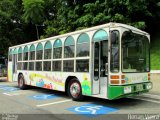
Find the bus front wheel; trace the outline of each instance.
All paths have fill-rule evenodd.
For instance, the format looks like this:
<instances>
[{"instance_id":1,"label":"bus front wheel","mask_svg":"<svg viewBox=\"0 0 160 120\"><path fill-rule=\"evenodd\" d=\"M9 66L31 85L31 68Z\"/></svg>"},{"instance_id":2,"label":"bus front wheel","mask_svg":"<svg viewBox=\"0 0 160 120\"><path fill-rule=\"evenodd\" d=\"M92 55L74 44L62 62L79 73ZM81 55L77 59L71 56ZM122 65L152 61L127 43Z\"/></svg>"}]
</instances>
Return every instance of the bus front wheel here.
<instances>
[{"instance_id":1,"label":"bus front wheel","mask_svg":"<svg viewBox=\"0 0 160 120\"><path fill-rule=\"evenodd\" d=\"M21 73L18 77L18 87L23 90L26 89L25 80L24 82L24 77Z\"/></svg>"},{"instance_id":2,"label":"bus front wheel","mask_svg":"<svg viewBox=\"0 0 160 120\"><path fill-rule=\"evenodd\" d=\"M83 99L82 90L80 83L77 79L73 78L75 79L72 79L69 83L68 88L68 92L69 96L73 99L71 100L77 101L78 100L82 100Z\"/></svg>"}]
</instances>

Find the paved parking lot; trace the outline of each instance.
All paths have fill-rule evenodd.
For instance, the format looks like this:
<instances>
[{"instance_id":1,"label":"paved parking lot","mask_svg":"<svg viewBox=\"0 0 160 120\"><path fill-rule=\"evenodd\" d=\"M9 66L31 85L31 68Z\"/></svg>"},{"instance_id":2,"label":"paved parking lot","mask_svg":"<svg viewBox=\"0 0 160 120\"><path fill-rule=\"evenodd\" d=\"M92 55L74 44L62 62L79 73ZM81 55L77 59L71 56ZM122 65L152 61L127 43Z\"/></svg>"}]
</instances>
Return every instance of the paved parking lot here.
<instances>
[{"instance_id":1,"label":"paved parking lot","mask_svg":"<svg viewBox=\"0 0 160 120\"><path fill-rule=\"evenodd\" d=\"M2 113L1 117L4 118L7 116L6 113L8 114L17 115L18 113L18 118L29 120L27 119L32 118L32 120L37 119L42 120L40 119L51 120L49 119L55 120L53 119L62 120L71 120L75 119L77 120L100 119L104 119L106 120L106 118L122 120L134 118L133 117L132 115L137 114L142 114L147 115L145 114L153 115L150 117L155 117L156 115L159 120L160 118L160 100L156 100L143 98L139 97L133 98L126 98L112 101L90 97L85 97L84 101L79 102L73 101L64 93L62 92L54 91L38 88L36 88L32 87L26 90L21 90L17 87L17 83L15 82L7 82L1 81L0 84L0 113ZM17 116L10 116L12 117L16 117Z\"/></svg>"}]
</instances>

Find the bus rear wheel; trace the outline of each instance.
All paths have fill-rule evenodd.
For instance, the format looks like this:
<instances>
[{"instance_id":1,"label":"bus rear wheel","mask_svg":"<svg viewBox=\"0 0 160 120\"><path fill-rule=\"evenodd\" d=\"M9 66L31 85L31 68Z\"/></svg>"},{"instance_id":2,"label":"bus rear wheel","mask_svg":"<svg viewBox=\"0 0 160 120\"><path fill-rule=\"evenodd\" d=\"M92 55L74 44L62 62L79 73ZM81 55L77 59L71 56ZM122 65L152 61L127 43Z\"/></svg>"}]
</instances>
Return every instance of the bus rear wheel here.
<instances>
[{"instance_id":1,"label":"bus rear wheel","mask_svg":"<svg viewBox=\"0 0 160 120\"><path fill-rule=\"evenodd\" d=\"M82 90L80 83L77 79L73 78L75 79L72 79L69 83L68 88L68 92L69 96L73 99L72 100L76 101L81 100L83 99Z\"/></svg>"},{"instance_id":2,"label":"bus rear wheel","mask_svg":"<svg viewBox=\"0 0 160 120\"><path fill-rule=\"evenodd\" d=\"M24 77L21 73L18 77L18 87L23 90L26 89L25 80L24 82Z\"/></svg>"}]
</instances>

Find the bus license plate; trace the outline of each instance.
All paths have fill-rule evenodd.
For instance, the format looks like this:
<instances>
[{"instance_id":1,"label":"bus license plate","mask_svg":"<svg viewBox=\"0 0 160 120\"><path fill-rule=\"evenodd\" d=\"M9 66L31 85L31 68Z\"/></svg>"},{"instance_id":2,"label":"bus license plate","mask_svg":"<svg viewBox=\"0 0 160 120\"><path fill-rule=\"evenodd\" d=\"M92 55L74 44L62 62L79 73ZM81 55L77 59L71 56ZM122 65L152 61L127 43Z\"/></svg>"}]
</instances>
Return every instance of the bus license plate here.
<instances>
[{"instance_id":1,"label":"bus license plate","mask_svg":"<svg viewBox=\"0 0 160 120\"><path fill-rule=\"evenodd\" d=\"M143 85L141 84L139 85L137 85L136 89L137 87L137 91L142 91L143 89Z\"/></svg>"}]
</instances>

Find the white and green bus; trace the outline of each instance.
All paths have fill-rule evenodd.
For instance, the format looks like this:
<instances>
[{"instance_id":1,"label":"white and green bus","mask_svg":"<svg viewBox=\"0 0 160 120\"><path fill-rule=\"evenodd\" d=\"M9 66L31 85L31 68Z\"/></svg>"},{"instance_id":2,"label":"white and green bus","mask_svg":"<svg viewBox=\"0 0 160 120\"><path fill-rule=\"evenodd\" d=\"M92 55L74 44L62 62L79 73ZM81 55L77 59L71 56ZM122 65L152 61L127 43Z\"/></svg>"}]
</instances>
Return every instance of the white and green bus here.
<instances>
[{"instance_id":1,"label":"white and green bus","mask_svg":"<svg viewBox=\"0 0 160 120\"><path fill-rule=\"evenodd\" d=\"M109 23L77 31L36 41L15 46L9 48L8 71L8 77L9 81L17 81L20 88L24 89L28 86L35 86L53 90L64 91L68 93L72 98L74 100L80 100L84 96L90 96L107 99L116 99L140 93L148 92L152 88L152 84L150 80L150 54L149 49L150 39L150 35L147 33L131 26L123 24L117 23Z\"/></svg>"}]
</instances>

